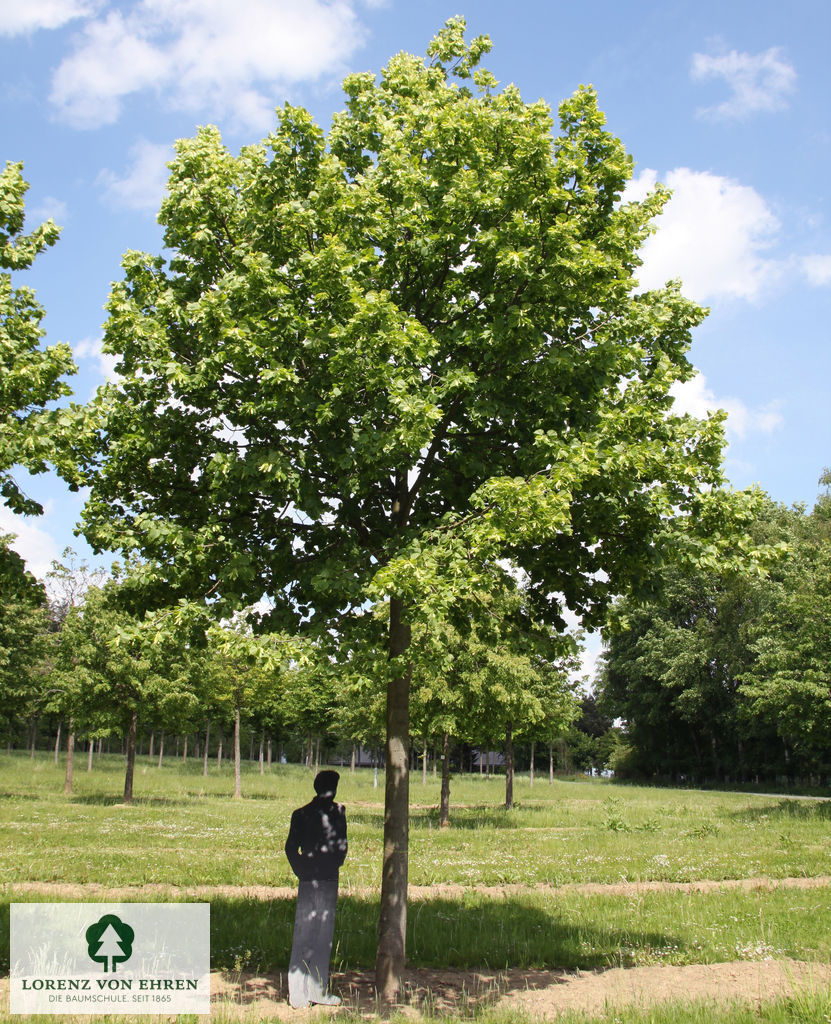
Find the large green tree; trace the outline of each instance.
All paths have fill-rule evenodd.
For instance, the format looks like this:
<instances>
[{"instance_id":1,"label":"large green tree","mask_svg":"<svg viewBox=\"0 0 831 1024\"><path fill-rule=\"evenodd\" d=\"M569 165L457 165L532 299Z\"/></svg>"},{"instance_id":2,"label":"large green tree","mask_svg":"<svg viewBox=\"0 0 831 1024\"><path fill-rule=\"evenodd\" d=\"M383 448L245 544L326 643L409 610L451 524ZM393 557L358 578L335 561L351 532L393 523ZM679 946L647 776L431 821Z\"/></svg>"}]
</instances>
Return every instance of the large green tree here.
<instances>
[{"instance_id":1,"label":"large green tree","mask_svg":"<svg viewBox=\"0 0 831 1024\"><path fill-rule=\"evenodd\" d=\"M24 202L28 184L23 178L21 163L7 162L0 174L0 494L13 511L32 515L42 513L42 507L23 492L10 472L17 463L32 472L45 471L47 459L54 458L54 435L58 413L44 409L49 401L71 394L71 390L60 378L75 371L70 348L63 343L42 349L39 342L45 332L41 326L44 312L30 287L12 287L11 272L29 268L38 254L57 241L59 229L51 219L24 235Z\"/></svg>"},{"instance_id":2,"label":"large green tree","mask_svg":"<svg viewBox=\"0 0 831 1024\"><path fill-rule=\"evenodd\" d=\"M348 102L325 136L305 110L285 105L273 134L234 157L212 127L179 142L160 216L169 258L129 251L109 301L104 347L119 356L119 379L100 390L79 482L93 487L85 513L85 535L98 548L138 548L162 570L160 590L209 595L215 603L275 601L265 626L312 630L351 642L350 620L371 600L388 602L385 820L377 983L383 999L395 998L404 969L408 846L409 647L412 627L484 588L498 563L525 572L527 593L540 615L561 626L562 603L596 623L611 594L648 584L654 565L669 556L717 557L708 535L731 518L731 499L720 489L721 423L671 416L670 386L695 372L684 354L704 311L683 297L678 286L637 295L638 251L668 195L662 187L640 203L620 202L633 162L605 125L592 89L582 89L560 106L558 131L545 102L525 103L514 85L503 88L477 64L491 45L484 36L465 43L463 19L451 19L421 58L399 53L381 72L350 75L344 82Z\"/></svg>"}]
</instances>

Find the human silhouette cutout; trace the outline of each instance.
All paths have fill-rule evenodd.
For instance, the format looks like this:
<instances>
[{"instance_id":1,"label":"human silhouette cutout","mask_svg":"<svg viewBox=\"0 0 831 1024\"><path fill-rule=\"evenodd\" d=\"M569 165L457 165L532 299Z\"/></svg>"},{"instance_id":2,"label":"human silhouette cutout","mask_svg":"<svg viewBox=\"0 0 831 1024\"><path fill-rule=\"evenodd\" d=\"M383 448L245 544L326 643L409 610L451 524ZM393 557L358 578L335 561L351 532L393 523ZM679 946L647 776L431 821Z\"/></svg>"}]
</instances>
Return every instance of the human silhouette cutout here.
<instances>
[{"instance_id":1,"label":"human silhouette cutout","mask_svg":"<svg viewBox=\"0 0 831 1024\"><path fill-rule=\"evenodd\" d=\"M305 1007L312 1003L336 1006L342 1000L327 993L329 971L338 889L339 870L347 855L347 835L344 805L334 802L340 773L325 769L315 777L314 786L317 795L307 804L295 810L292 815L285 851L291 866L299 881L293 942L289 971L289 1000L293 1008Z\"/></svg>"}]
</instances>

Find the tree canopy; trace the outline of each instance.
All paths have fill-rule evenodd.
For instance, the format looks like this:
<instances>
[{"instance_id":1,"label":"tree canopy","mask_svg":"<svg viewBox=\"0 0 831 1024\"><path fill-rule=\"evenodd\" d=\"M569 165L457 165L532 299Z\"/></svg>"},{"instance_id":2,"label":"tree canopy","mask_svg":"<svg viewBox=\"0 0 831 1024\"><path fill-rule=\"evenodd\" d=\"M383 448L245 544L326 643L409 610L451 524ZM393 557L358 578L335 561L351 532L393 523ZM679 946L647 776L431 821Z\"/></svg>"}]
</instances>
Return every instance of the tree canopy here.
<instances>
[{"instance_id":1,"label":"tree canopy","mask_svg":"<svg viewBox=\"0 0 831 1024\"><path fill-rule=\"evenodd\" d=\"M736 501L722 489L720 417L703 422L671 414L670 386L695 373L685 353L704 311L683 297L677 282L657 291L637 292L638 251L669 194L661 187L641 202L621 202L633 161L606 128L593 91L584 87L560 105L557 127L546 102L525 103L514 85L503 88L478 63L491 46L486 36L465 42L463 19L454 18L429 45L426 58L398 53L379 74L357 73L345 79L346 105L325 135L305 110L285 104L271 135L233 156L211 126L178 143L160 216L169 257L129 251L109 300L104 348L119 357L118 378L97 393L77 481L93 487L84 515L86 537L98 548L138 549L153 564L159 597L206 595L218 610L271 597L263 628L301 629L337 639L342 651L359 642L368 602L388 602L388 647L385 844L377 982L384 997L394 996L403 972L407 873L409 644L414 623L435 623L453 606L517 573L536 616L562 628L564 606L597 623L612 594L649 586L655 565L674 557L716 561L715 537L737 523Z\"/></svg>"},{"instance_id":2,"label":"tree canopy","mask_svg":"<svg viewBox=\"0 0 831 1024\"><path fill-rule=\"evenodd\" d=\"M45 471L47 459L54 456L54 435L57 413L44 410L49 401L71 394L71 390L61 378L76 371L70 348L64 343L41 349L40 340L45 332L40 325L45 312L36 299L33 290L27 287L13 288L11 272L29 268L38 254L57 241L60 230L50 218L29 234L24 234L24 200L28 185L22 174L23 164L7 162L0 174L0 495L14 512L37 515L43 511L39 503L26 496L10 472L16 463L33 472Z\"/></svg>"}]
</instances>

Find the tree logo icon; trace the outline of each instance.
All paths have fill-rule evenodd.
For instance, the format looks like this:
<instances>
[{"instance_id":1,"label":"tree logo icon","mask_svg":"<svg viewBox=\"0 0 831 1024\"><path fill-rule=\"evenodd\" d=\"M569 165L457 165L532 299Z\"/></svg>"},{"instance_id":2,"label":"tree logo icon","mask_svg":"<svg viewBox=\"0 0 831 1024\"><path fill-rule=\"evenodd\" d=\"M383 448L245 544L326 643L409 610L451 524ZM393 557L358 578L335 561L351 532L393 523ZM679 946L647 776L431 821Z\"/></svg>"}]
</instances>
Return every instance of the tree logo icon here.
<instances>
[{"instance_id":1,"label":"tree logo icon","mask_svg":"<svg viewBox=\"0 0 831 1024\"><path fill-rule=\"evenodd\" d=\"M88 955L94 962L103 963L105 972L115 972L117 963L126 962L131 956L134 931L131 927L112 914L106 914L87 929L85 935L88 946Z\"/></svg>"}]
</instances>

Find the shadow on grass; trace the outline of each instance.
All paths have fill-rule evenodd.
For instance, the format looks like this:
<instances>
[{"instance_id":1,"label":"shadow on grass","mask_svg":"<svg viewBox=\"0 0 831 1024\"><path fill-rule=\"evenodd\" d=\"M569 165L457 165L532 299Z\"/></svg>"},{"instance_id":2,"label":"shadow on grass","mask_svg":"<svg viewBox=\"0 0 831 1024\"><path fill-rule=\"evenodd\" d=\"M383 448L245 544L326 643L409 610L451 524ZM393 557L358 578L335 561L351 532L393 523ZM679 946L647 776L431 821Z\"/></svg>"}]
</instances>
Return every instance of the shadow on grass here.
<instances>
[{"instance_id":1,"label":"shadow on grass","mask_svg":"<svg viewBox=\"0 0 831 1024\"><path fill-rule=\"evenodd\" d=\"M730 812L730 816L737 820L757 822L764 819L785 820L805 822L810 821L831 821L831 799L808 801L788 799L783 799L774 803L742 809Z\"/></svg>"},{"instance_id":2,"label":"shadow on grass","mask_svg":"<svg viewBox=\"0 0 831 1024\"><path fill-rule=\"evenodd\" d=\"M490 804L477 804L451 805L450 814L451 828L472 830L491 829L515 829L520 826L519 817L525 822L529 815L545 811L547 807L534 804L528 805L516 803L510 812L502 805ZM410 828L438 828L440 811L438 804L434 807L420 808L411 811Z\"/></svg>"},{"instance_id":3,"label":"shadow on grass","mask_svg":"<svg viewBox=\"0 0 831 1024\"><path fill-rule=\"evenodd\" d=\"M621 949L675 947L682 951L686 948L679 937L641 928L602 928L590 923L571 924L561 921L544 909L520 898L492 899L474 897L460 900L438 899L410 901L407 934L408 963L412 968L502 970L509 968L590 969L619 964ZM269 974L285 971L291 951L295 909L295 898L264 900L216 898L211 901L211 968L224 971ZM338 904L331 970L338 972L371 969L375 962L379 906L377 898L341 897ZM9 969L9 896L0 900L0 968ZM44 902L27 896L26 902Z\"/></svg>"}]
</instances>

